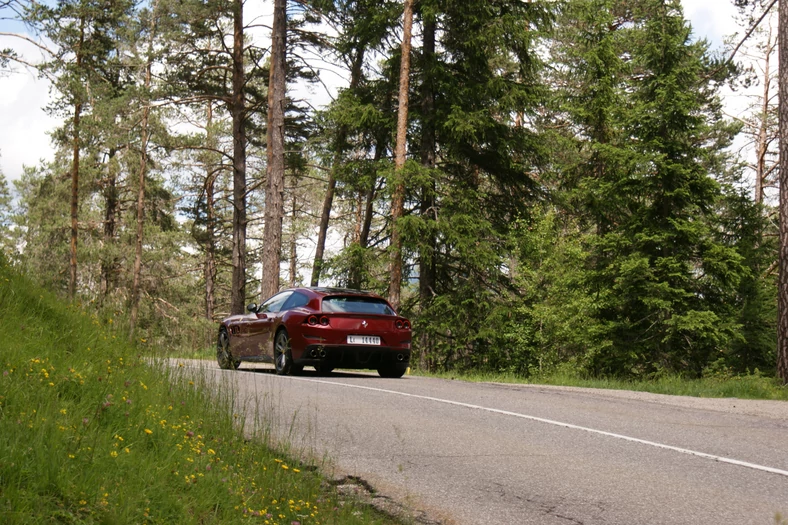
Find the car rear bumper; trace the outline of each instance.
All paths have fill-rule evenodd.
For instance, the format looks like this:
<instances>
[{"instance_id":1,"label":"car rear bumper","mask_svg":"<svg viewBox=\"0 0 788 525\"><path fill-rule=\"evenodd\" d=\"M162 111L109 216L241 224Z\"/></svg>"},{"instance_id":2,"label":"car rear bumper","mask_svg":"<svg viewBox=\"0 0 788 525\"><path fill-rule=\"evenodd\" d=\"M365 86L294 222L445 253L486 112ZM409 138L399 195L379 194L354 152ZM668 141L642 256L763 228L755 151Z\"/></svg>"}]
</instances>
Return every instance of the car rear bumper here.
<instances>
[{"instance_id":1,"label":"car rear bumper","mask_svg":"<svg viewBox=\"0 0 788 525\"><path fill-rule=\"evenodd\" d=\"M371 369L395 365L409 366L411 351L407 349L392 347L347 345L327 345L313 344L306 347L301 357L294 360L296 364L306 366L324 365L333 368Z\"/></svg>"}]
</instances>

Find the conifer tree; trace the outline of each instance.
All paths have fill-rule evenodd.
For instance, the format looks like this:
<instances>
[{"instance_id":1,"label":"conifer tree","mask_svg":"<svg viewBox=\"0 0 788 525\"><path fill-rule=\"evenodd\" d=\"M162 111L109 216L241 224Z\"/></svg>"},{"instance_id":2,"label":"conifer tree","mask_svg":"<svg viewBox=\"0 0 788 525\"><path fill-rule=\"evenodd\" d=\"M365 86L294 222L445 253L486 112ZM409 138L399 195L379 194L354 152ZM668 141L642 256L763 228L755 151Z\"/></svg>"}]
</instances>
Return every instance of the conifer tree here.
<instances>
[{"instance_id":1,"label":"conifer tree","mask_svg":"<svg viewBox=\"0 0 788 525\"><path fill-rule=\"evenodd\" d=\"M56 78L56 87L62 97L59 110L64 111L69 107L71 126L70 134L72 147L70 212L71 226L69 276L69 295L73 300L77 287L77 249L79 229L78 219L80 164L80 153L84 139L80 139L80 125L84 112L88 111L102 89L101 75L111 70L110 63L117 62L114 33L122 28L131 8L130 2L103 3L99 5L89 0L62 0L55 5L31 4L26 11L26 20L37 32L51 41L56 48L53 59L42 65L43 69Z\"/></svg>"},{"instance_id":2,"label":"conifer tree","mask_svg":"<svg viewBox=\"0 0 788 525\"><path fill-rule=\"evenodd\" d=\"M626 34L635 75L628 82L631 104L620 131L630 140L625 163L613 173L612 185L599 185L596 193L610 222L601 230L594 247L595 270L592 279L598 298L598 315L605 328L594 366L597 373L649 373L665 369L699 374L714 349L727 346L737 327L719 314L705 297L720 290L729 292L737 286L742 275L741 259L735 250L715 242L706 221L720 195L719 185L710 175L718 141L728 143L730 135L721 121L712 72L720 69L706 57L706 42L693 42L678 1L647 0L633 8L634 26Z\"/></svg>"}]
</instances>

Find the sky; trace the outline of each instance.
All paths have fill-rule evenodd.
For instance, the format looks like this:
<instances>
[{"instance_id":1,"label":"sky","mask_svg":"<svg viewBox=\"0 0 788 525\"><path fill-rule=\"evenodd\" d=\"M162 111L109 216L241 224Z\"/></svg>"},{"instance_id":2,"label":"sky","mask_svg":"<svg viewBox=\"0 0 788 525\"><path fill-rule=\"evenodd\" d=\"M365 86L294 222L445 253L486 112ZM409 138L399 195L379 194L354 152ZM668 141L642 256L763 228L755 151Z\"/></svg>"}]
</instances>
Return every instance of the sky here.
<instances>
[{"instance_id":1,"label":"sky","mask_svg":"<svg viewBox=\"0 0 788 525\"><path fill-rule=\"evenodd\" d=\"M20 68L18 72L0 77L0 170L10 182L20 177L24 166L35 166L42 160L52 160L53 153L48 132L59 124L59 120L48 116L44 110L49 98L49 86L47 82L37 78L36 74ZM690 21L695 37L708 39L714 48L721 46L725 36L740 31L734 19L735 11L732 0L682 0L686 18ZM27 59L35 61L38 55L31 46L20 48L18 40L0 35L0 48L17 47ZM244 13L247 21L259 16L260 23L270 23L270 15L266 13ZM1 24L0 32L14 30L6 24ZM316 93L314 98L328 100L327 96ZM261 5L255 1L247 4Z\"/></svg>"}]
</instances>

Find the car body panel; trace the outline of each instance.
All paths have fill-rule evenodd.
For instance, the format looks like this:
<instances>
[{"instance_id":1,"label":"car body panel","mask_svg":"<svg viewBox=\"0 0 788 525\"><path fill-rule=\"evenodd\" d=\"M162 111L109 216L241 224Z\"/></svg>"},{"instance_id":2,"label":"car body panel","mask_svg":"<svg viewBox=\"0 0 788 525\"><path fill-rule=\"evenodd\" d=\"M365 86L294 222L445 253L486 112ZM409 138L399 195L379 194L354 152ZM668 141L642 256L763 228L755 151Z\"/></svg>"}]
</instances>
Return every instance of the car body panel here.
<instances>
[{"instance_id":1,"label":"car body panel","mask_svg":"<svg viewBox=\"0 0 788 525\"><path fill-rule=\"evenodd\" d=\"M289 337L293 363L299 369L305 366L329 368L365 368L398 367L404 370L410 360L412 336L409 321L405 318L397 315L385 299L372 293L353 290L326 288L293 288L279 293L258 306L252 305L256 310L247 314L230 316L222 321L221 325L229 334L229 348L233 358L242 361L257 361L274 362L274 341L278 332L285 329ZM348 336L378 337L380 344L349 344ZM368 313L336 310L357 308L377 313ZM285 299L279 296L286 293Z\"/></svg>"}]
</instances>

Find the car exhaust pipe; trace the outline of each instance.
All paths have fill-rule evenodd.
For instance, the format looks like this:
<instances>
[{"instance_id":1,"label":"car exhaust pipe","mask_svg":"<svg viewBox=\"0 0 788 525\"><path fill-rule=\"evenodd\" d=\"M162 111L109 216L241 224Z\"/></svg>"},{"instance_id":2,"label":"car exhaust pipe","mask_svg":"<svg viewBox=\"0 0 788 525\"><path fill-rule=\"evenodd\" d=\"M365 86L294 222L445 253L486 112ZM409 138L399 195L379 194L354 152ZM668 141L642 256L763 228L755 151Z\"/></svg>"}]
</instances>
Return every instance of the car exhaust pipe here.
<instances>
[{"instance_id":1,"label":"car exhaust pipe","mask_svg":"<svg viewBox=\"0 0 788 525\"><path fill-rule=\"evenodd\" d=\"M315 358L319 355L318 354L317 350L313 348L310 352L310 356L313 358Z\"/></svg>"},{"instance_id":2,"label":"car exhaust pipe","mask_svg":"<svg viewBox=\"0 0 788 525\"><path fill-rule=\"evenodd\" d=\"M324 348L320 348L319 355L320 358L325 358L327 354Z\"/></svg>"},{"instance_id":3,"label":"car exhaust pipe","mask_svg":"<svg viewBox=\"0 0 788 525\"><path fill-rule=\"evenodd\" d=\"M404 354L401 353L397 355L397 360L401 362L404 361L405 357Z\"/></svg>"}]
</instances>

